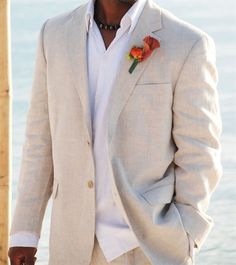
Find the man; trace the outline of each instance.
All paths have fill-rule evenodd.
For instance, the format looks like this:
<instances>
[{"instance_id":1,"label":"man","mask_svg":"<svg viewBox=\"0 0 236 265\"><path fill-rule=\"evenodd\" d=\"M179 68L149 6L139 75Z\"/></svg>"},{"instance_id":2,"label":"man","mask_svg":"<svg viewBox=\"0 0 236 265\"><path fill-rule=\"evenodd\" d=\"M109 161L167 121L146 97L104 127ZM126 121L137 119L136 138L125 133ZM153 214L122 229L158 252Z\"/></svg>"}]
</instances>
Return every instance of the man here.
<instances>
[{"instance_id":1,"label":"man","mask_svg":"<svg viewBox=\"0 0 236 265\"><path fill-rule=\"evenodd\" d=\"M31 100L27 121L26 136L19 182L17 202L11 226L9 255L12 265L35 264L37 245L46 206L50 196L53 201L51 219L49 251L49 265L95 265L112 264L143 265L147 264L162 265L194 265L195 252L199 251L213 226L213 219L206 214L211 196L223 174L220 159L220 147L221 121L217 88L218 76L215 64L215 45L211 37L201 30L181 20L151 0L90 0L72 11L50 18L44 23L40 31ZM138 62L131 74L130 67L133 62L126 57L134 46L142 49L146 37L159 44L145 60Z\"/></svg>"}]
</instances>

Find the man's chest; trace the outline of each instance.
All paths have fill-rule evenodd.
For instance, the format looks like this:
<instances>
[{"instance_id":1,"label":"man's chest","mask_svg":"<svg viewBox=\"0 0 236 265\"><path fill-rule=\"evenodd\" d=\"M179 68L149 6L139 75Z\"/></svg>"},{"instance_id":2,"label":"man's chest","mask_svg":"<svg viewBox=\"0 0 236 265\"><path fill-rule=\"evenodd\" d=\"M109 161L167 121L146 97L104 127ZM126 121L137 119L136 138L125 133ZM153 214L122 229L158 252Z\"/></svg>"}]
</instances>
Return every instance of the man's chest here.
<instances>
[{"instance_id":1,"label":"man's chest","mask_svg":"<svg viewBox=\"0 0 236 265\"><path fill-rule=\"evenodd\" d=\"M108 49L108 48L111 43L115 38L116 34L117 31L113 30L115 31L107 30L102 30L101 28L100 33L104 43L105 48Z\"/></svg>"}]
</instances>

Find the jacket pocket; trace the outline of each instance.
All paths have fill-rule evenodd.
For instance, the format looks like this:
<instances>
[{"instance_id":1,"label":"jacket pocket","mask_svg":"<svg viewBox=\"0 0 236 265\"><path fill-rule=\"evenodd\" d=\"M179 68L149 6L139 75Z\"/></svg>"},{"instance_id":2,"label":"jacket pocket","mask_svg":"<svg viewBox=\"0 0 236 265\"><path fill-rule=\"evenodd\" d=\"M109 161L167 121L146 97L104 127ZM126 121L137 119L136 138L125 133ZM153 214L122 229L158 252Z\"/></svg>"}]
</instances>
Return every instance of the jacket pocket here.
<instances>
[{"instance_id":1,"label":"jacket pocket","mask_svg":"<svg viewBox=\"0 0 236 265\"><path fill-rule=\"evenodd\" d=\"M158 83L150 81L151 82L141 83L136 83L135 88L135 90L141 91L142 90L150 90L152 89L157 90L164 89L169 91L170 89L170 92L172 88L172 84L170 83Z\"/></svg>"},{"instance_id":2,"label":"jacket pocket","mask_svg":"<svg viewBox=\"0 0 236 265\"><path fill-rule=\"evenodd\" d=\"M56 198L58 190L59 183L57 179L55 178L54 178L52 191L51 198L54 199Z\"/></svg>"},{"instance_id":3,"label":"jacket pocket","mask_svg":"<svg viewBox=\"0 0 236 265\"><path fill-rule=\"evenodd\" d=\"M162 204L169 203L172 201L174 190L174 174L172 178L172 176L165 177L162 179L158 181L150 188L141 193L141 196L152 206L154 206L161 203Z\"/></svg>"},{"instance_id":4,"label":"jacket pocket","mask_svg":"<svg viewBox=\"0 0 236 265\"><path fill-rule=\"evenodd\" d=\"M186 233L188 238L189 244L189 257L190 257L193 264L194 264L194 259L195 255L194 250L195 252L194 247L195 244L192 238L191 237L187 231Z\"/></svg>"}]
</instances>

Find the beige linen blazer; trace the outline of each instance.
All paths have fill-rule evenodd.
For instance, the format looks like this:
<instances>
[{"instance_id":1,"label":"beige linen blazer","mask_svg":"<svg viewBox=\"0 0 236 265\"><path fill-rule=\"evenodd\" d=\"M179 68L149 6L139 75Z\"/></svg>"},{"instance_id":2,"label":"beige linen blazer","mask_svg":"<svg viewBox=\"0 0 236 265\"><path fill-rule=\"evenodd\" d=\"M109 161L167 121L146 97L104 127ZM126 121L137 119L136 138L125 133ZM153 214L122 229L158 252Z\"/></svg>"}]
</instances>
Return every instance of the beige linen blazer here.
<instances>
[{"instance_id":1,"label":"beige linen blazer","mask_svg":"<svg viewBox=\"0 0 236 265\"><path fill-rule=\"evenodd\" d=\"M195 250L199 251L214 224L213 219L206 214L211 196L222 176L220 135L222 128L217 87L218 75L215 63L215 44L211 37L201 30L181 20L157 4L152 0L148 0L131 37L127 51L134 45L142 45L144 36L150 35L160 40L160 48L156 49L148 59L138 64L131 75L128 70L132 62L127 59L127 53L122 58L122 64L111 93L108 126L108 146L111 168L114 175L111 180L111 188L116 202L136 236L145 254L153 265L181 265L194 264ZM87 2L74 9L47 19L40 30L31 98L27 121L18 189L17 201L13 217L10 234L20 231L28 231L40 235L45 211L49 198L52 198L52 205L49 248L49 265L89 265L93 249L95 229L95 192L96 184L92 146L91 124L88 91L88 84L86 52L86 30L84 16Z\"/></svg>"}]
</instances>

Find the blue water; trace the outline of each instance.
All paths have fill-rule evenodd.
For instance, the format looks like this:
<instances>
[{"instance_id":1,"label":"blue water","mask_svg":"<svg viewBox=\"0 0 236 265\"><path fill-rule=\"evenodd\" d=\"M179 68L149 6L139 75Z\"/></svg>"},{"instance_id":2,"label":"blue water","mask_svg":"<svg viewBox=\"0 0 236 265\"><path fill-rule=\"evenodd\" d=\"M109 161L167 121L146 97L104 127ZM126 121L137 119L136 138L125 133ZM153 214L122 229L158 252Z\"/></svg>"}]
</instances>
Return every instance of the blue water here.
<instances>
[{"instance_id":1,"label":"blue water","mask_svg":"<svg viewBox=\"0 0 236 265\"><path fill-rule=\"evenodd\" d=\"M176 1L172 0L159 0L157 3L181 18L199 27L211 35L214 39L216 43L217 53L217 65L219 72L219 83L218 87L220 99L220 104L223 122L223 130L221 139L223 148L222 159L224 170L224 174L215 192L212 197L208 213L215 221L215 225L200 252L196 257L196 265L236 265L236 172L236 66L236 0L182 0ZM47 18L72 9L78 6L83 1L50 0L11 0L11 33L13 97L12 144L12 203L11 208L13 212L15 206L16 192L19 175L26 118L32 81L34 65L36 44L39 31L42 24ZM47 208L43 224L37 255L39 265L47 265L48 257L49 223L51 204L51 200Z\"/></svg>"}]
</instances>

